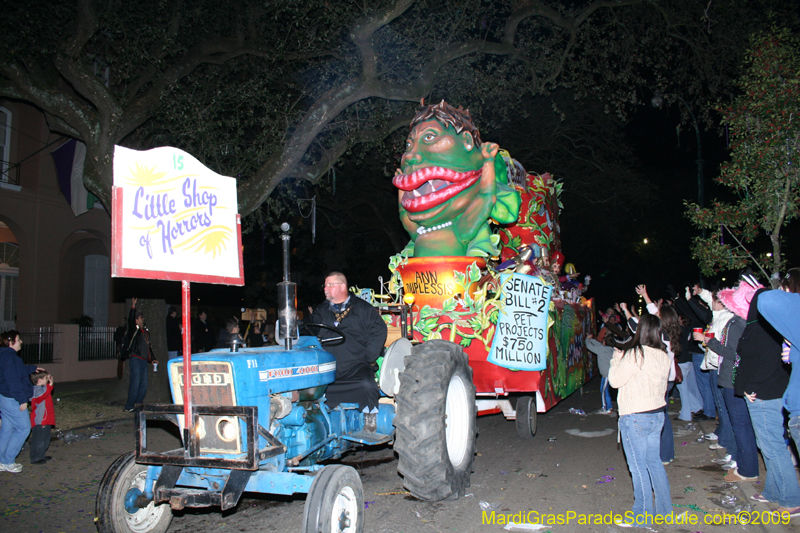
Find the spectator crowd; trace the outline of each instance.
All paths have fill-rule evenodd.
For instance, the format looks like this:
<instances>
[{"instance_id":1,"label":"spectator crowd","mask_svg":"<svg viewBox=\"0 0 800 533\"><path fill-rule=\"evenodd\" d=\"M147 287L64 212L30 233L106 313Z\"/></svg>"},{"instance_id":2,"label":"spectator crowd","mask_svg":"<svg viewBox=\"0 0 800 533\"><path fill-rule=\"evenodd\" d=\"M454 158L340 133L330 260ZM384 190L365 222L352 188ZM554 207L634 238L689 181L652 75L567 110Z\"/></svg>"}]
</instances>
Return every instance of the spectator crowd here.
<instances>
[{"instance_id":1,"label":"spectator crowd","mask_svg":"<svg viewBox=\"0 0 800 533\"><path fill-rule=\"evenodd\" d=\"M681 295L670 286L667 297L654 301L643 284L634 288L644 305L640 315L633 306L621 301L600 314L603 322L598 334L587 339L587 348L597 355L601 376L601 414L613 414L612 389L616 389L620 436L633 483L634 495L633 514L644 522L672 512L669 482L665 471L675 456L672 420L667 410L670 396L679 396L681 409L674 420L688 422L698 419L716 423L714 430L704 435L710 450L724 453L713 461L722 467L721 478L727 483L759 481L759 452L763 460L765 475L762 491L751 497L757 501L776 504L775 513L800 517L800 491L791 442L800 443L800 371L792 372L800 361L800 268L792 268L783 278L780 289L768 290L751 276L745 276L736 286L712 291L699 287L686 287Z\"/></svg>"}]
</instances>

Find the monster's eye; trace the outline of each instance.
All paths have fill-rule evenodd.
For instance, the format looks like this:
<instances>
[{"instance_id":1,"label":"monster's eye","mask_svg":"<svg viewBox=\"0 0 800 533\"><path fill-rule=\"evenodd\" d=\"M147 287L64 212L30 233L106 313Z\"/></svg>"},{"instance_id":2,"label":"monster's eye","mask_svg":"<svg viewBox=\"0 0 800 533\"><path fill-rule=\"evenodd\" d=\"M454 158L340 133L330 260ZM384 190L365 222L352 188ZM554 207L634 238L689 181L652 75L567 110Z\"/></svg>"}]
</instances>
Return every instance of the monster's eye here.
<instances>
[{"instance_id":1,"label":"monster's eye","mask_svg":"<svg viewBox=\"0 0 800 533\"><path fill-rule=\"evenodd\" d=\"M432 141L436 138L436 134L433 132L428 132L423 136L423 140L427 142L431 142Z\"/></svg>"},{"instance_id":2,"label":"monster's eye","mask_svg":"<svg viewBox=\"0 0 800 533\"><path fill-rule=\"evenodd\" d=\"M406 140L406 151L410 150L412 146L412 142L410 138Z\"/></svg>"}]
</instances>

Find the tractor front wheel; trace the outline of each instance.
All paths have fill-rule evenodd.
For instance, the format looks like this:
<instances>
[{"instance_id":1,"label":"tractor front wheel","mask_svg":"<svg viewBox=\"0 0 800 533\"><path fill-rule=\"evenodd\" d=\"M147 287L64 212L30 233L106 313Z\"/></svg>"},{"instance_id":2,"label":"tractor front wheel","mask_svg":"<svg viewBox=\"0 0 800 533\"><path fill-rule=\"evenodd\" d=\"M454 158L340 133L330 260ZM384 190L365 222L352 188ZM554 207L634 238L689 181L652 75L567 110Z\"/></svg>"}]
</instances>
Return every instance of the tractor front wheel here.
<instances>
[{"instance_id":1,"label":"tractor front wheel","mask_svg":"<svg viewBox=\"0 0 800 533\"><path fill-rule=\"evenodd\" d=\"M356 470L352 467L341 465L329 465L320 470L316 475L308 494L304 510L302 533L362 533L364 526L364 503L362 483Z\"/></svg>"},{"instance_id":2,"label":"tractor front wheel","mask_svg":"<svg viewBox=\"0 0 800 533\"><path fill-rule=\"evenodd\" d=\"M405 357L405 370L399 374L400 388L395 398L397 404L395 449L399 457L398 471L404 478L404 486L415 497L429 501L438 501L462 497L470 483L471 471L475 453L476 421L475 389L467 356L459 345L444 340L433 340L414 347L411 354Z\"/></svg>"},{"instance_id":3,"label":"tractor front wheel","mask_svg":"<svg viewBox=\"0 0 800 533\"><path fill-rule=\"evenodd\" d=\"M96 501L96 522L99 533L163 533L167 531L172 518L172 510L168 504L155 505L153 501L143 508L136 507L134 504L138 496L142 494L145 486L147 467L134 462L134 452L119 457L107 470L100 484Z\"/></svg>"}]
</instances>

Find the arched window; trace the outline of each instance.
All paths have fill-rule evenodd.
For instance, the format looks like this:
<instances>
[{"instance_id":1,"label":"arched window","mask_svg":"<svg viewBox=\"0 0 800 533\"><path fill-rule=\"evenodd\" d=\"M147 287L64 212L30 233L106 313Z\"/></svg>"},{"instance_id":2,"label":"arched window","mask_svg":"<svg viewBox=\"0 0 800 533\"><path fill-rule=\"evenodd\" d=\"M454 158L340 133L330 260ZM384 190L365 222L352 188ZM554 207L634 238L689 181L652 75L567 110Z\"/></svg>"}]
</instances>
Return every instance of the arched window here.
<instances>
[{"instance_id":1,"label":"arched window","mask_svg":"<svg viewBox=\"0 0 800 533\"><path fill-rule=\"evenodd\" d=\"M10 161L11 125L11 113L7 108L0 106L0 181L5 182L11 181L9 175Z\"/></svg>"},{"instance_id":2,"label":"arched window","mask_svg":"<svg viewBox=\"0 0 800 533\"><path fill-rule=\"evenodd\" d=\"M0 244L0 327L4 330L13 329L16 318L17 310L18 277L19 267L19 248L17 244L6 242Z\"/></svg>"},{"instance_id":3,"label":"arched window","mask_svg":"<svg viewBox=\"0 0 800 533\"><path fill-rule=\"evenodd\" d=\"M98 255L87 255L84 260L84 297L83 314L94 318L94 326L103 327L107 326L108 318L108 293L110 274L110 261L108 256Z\"/></svg>"}]
</instances>

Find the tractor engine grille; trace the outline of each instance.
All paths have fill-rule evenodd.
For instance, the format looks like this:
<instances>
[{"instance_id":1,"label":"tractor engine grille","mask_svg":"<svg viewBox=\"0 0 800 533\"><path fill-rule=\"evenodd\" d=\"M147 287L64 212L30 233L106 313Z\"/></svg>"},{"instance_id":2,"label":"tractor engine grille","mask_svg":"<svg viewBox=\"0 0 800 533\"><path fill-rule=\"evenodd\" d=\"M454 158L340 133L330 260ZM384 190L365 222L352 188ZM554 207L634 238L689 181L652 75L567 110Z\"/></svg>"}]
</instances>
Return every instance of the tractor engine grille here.
<instances>
[{"instance_id":1,"label":"tractor engine grille","mask_svg":"<svg viewBox=\"0 0 800 533\"><path fill-rule=\"evenodd\" d=\"M231 363L227 362L193 362L191 375L192 385L192 405L217 406L237 406ZM213 453L236 454L242 453L242 438L239 418L234 416L213 416L205 415L200 417L199 425L194 428L199 438L200 451L204 453ZM184 404L183 363L176 363L171 375L175 404ZM182 430L184 426L183 415L179 415L179 424Z\"/></svg>"}]
</instances>

